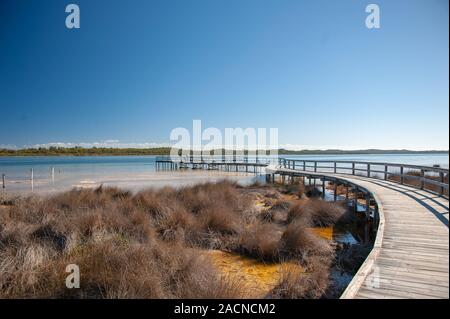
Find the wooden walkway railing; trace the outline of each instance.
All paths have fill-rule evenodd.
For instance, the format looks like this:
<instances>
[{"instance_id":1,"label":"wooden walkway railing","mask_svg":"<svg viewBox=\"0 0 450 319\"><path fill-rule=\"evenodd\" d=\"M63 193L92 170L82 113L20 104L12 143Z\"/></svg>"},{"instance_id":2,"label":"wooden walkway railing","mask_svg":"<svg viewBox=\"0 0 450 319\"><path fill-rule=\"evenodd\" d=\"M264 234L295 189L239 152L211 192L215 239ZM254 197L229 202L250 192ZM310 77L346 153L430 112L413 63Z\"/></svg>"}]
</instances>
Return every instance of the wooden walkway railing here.
<instances>
[{"instance_id":1,"label":"wooden walkway railing","mask_svg":"<svg viewBox=\"0 0 450 319\"><path fill-rule=\"evenodd\" d=\"M346 161L342 160L338 161L328 160L304 160L280 158L280 165L285 168L296 170L306 171L327 173L357 175L397 182L421 189L426 189L448 197L449 185L449 170L444 168L404 164L380 162Z\"/></svg>"},{"instance_id":2,"label":"wooden walkway railing","mask_svg":"<svg viewBox=\"0 0 450 319\"><path fill-rule=\"evenodd\" d=\"M235 159L233 160L225 159L222 163L226 165L235 165L236 169L241 165L270 166L270 174L277 174L283 176L307 176L309 180L322 179L322 187L326 179L358 189L368 195L366 207L367 216L377 220L376 238L373 249L343 294L341 298L449 298L449 229L448 170L442 168L388 163L348 161L301 160L297 159L259 159L254 161ZM376 201L376 209L371 212L370 207L371 197ZM216 158L216 163L221 161Z\"/></svg>"}]
</instances>

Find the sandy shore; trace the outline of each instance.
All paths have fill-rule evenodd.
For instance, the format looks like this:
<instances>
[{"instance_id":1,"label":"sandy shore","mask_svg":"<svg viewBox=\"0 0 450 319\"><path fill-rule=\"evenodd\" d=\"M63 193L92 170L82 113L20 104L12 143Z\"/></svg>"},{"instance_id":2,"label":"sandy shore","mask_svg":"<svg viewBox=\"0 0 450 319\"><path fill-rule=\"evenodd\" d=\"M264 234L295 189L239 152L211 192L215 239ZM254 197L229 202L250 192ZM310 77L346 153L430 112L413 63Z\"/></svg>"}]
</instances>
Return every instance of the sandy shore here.
<instances>
[{"instance_id":1,"label":"sandy shore","mask_svg":"<svg viewBox=\"0 0 450 319\"><path fill-rule=\"evenodd\" d=\"M5 193L14 195L43 194L50 194L69 190L73 188L95 188L101 185L117 187L135 192L145 189L152 188L159 188L167 186L176 187L187 186L210 181L213 182L225 179L238 182L244 185L253 182L255 178L254 174L216 171L195 170L187 170L183 171L175 171L139 173L120 172L112 174L57 174L53 180L51 179L38 178L31 182L31 180L7 180Z\"/></svg>"}]
</instances>

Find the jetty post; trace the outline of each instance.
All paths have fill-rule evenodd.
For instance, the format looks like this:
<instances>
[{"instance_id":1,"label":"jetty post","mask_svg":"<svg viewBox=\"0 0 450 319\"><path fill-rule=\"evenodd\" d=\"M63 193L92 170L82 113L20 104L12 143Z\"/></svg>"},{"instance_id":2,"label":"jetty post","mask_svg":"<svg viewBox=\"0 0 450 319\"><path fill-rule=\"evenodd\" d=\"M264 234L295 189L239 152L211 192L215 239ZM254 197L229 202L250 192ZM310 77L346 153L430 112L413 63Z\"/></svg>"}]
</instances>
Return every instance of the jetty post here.
<instances>
[{"instance_id":1,"label":"jetty post","mask_svg":"<svg viewBox=\"0 0 450 319\"><path fill-rule=\"evenodd\" d=\"M325 185L326 181L324 177L322 180L322 199L325 199L326 185L326 183Z\"/></svg>"},{"instance_id":2,"label":"jetty post","mask_svg":"<svg viewBox=\"0 0 450 319\"><path fill-rule=\"evenodd\" d=\"M33 192L34 188L34 171L32 167L30 173L31 177L30 175L31 185L31 189Z\"/></svg>"},{"instance_id":3,"label":"jetty post","mask_svg":"<svg viewBox=\"0 0 450 319\"><path fill-rule=\"evenodd\" d=\"M338 187L337 182L338 184L337 179L335 182L334 180L333 197L334 201L337 201L337 194L338 196L337 191L337 185Z\"/></svg>"},{"instance_id":4,"label":"jetty post","mask_svg":"<svg viewBox=\"0 0 450 319\"><path fill-rule=\"evenodd\" d=\"M6 201L5 200L5 195L6 185L5 181L6 177L4 173L2 175L2 202Z\"/></svg>"}]
</instances>

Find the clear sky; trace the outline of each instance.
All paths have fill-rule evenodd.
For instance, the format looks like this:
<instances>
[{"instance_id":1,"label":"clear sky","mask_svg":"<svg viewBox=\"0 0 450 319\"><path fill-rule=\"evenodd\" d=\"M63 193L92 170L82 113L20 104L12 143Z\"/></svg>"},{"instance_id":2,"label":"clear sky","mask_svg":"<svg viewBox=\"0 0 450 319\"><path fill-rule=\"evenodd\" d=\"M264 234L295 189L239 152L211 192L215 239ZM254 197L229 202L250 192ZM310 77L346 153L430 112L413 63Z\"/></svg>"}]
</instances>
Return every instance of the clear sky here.
<instances>
[{"instance_id":1,"label":"clear sky","mask_svg":"<svg viewBox=\"0 0 450 319\"><path fill-rule=\"evenodd\" d=\"M191 128L193 119L201 119L204 127L278 127L279 143L305 148L368 148L449 149L449 2L445 0L391 0L387 1L331 0L148 0L118 1L102 0L34 1L0 0L0 146L22 146L52 143L103 143L111 145L149 145L169 142L170 131L176 127ZM65 5L77 3L81 11L81 29L71 31L65 27ZM371 3L379 4L381 11L381 29L367 29L365 6Z\"/></svg>"}]
</instances>

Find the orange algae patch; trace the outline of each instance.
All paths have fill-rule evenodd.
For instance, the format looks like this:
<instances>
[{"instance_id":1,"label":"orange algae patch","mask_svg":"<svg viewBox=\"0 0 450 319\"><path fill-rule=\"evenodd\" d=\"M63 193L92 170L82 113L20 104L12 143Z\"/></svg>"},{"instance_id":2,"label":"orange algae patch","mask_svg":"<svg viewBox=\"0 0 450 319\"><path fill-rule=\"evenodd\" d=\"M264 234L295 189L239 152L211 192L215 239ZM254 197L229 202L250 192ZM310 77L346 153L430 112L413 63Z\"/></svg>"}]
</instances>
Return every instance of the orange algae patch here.
<instances>
[{"instance_id":1,"label":"orange algae patch","mask_svg":"<svg viewBox=\"0 0 450 319\"><path fill-rule=\"evenodd\" d=\"M209 250L207 252L213 264L226 279L231 281L238 282L247 298L262 298L268 294L279 282L283 273L287 271L300 273L304 271L299 265L292 262L272 263L266 263L250 258L236 254L217 250Z\"/></svg>"},{"instance_id":2,"label":"orange algae patch","mask_svg":"<svg viewBox=\"0 0 450 319\"><path fill-rule=\"evenodd\" d=\"M312 232L321 237L327 240L333 240L334 230L335 229L331 226L329 227L321 227L309 228Z\"/></svg>"},{"instance_id":3,"label":"orange algae patch","mask_svg":"<svg viewBox=\"0 0 450 319\"><path fill-rule=\"evenodd\" d=\"M356 244L357 242L356 240L351 233L347 230L337 227L330 226L328 227L321 227L309 228L312 232L323 238L327 240L333 240L337 242L349 243L350 244Z\"/></svg>"}]
</instances>

